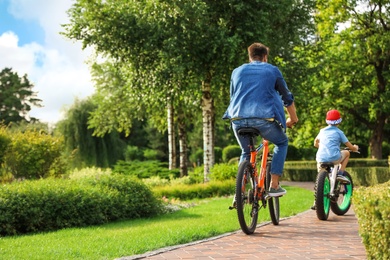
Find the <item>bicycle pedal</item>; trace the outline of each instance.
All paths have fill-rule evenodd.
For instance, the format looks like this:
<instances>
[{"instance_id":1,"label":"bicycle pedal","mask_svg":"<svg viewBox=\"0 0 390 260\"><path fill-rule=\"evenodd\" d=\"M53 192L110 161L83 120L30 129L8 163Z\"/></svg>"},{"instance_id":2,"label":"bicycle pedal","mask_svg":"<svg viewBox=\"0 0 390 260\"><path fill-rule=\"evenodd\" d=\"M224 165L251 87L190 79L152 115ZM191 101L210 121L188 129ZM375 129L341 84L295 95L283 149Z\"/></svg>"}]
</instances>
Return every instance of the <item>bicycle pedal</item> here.
<instances>
[{"instance_id":1,"label":"bicycle pedal","mask_svg":"<svg viewBox=\"0 0 390 260\"><path fill-rule=\"evenodd\" d=\"M232 210L237 208L234 206L229 206L229 210Z\"/></svg>"}]
</instances>

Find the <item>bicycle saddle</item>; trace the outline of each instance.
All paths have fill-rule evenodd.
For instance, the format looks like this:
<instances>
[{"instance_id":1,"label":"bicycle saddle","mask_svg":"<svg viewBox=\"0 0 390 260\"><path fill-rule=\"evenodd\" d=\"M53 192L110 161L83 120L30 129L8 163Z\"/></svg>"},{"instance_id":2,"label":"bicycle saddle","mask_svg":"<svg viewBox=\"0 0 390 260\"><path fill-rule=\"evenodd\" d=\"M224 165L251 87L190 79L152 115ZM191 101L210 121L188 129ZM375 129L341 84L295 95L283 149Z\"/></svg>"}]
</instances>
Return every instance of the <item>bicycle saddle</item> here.
<instances>
[{"instance_id":1,"label":"bicycle saddle","mask_svg":"<svg viewBox=\"0 0 390 260\"><path fill-rule=\"evenodd\" d=\"M260 135L260 131L258 129L251 127L243 127L245 128L241 128L238 130L238 134L243 135L249 135L258 136Z\"/></svg>"},{"instance_id":2,"label":"bicycle saddle","mask_svg":"<svg viewBox=\"0 0 390 260\"><path fill-rule=\"evenodd\" d=\"M319 165L323 168L332 167L334 166L334 163L330 162L323 162Z\"/></svg>"}]
</instances>

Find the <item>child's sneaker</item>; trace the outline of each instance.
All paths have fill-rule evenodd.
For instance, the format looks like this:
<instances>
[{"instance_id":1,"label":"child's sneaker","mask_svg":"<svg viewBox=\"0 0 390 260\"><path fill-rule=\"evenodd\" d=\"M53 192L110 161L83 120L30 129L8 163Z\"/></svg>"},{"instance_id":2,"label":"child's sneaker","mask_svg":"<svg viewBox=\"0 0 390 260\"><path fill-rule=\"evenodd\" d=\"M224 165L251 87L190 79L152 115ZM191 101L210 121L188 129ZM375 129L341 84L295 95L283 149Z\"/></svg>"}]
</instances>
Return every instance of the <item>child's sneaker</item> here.
<instances>
[{"instance_id":1,"label":"child's sneaker","mask_svg":"<svg viewBox=\"0 0 390 260\"><path fill-rule=\"evenodd\" d=\"M279 185L277 189L275 189L271 187L270 188L268 194L271 197L278 197L282 196L288 192Z\"/></svg>"},{"instance_id":2,"label":"child's sneaker","mask_svg":"<svg viewBox=\"0 0 390 260\"><path fill-rule=\"evenodd\" d=\"M343 172L340 172L340 170L337 174L337 181L338 181L342 184L350 184L350 180L344 176Z\"/></svg>"}]
</instances>

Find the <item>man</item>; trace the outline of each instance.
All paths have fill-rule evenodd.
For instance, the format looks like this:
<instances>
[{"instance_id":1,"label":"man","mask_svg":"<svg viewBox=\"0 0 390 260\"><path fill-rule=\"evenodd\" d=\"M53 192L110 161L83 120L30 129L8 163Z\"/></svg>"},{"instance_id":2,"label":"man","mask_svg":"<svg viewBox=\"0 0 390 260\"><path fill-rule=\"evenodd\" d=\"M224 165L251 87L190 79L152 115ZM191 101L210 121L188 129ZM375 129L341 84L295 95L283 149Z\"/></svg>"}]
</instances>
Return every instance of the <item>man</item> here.
<instances>
[{"instance_id":1,"label":"man","mask_svg":"<svg viewBox=\"0 0 390 260\"><path fill-rule=\"evenodd\" d=\"M289 90L285 81L280 71L277 67L267 63L269 50L266 46L260 43L254 43L248 47L249 63L246 63L233 70L231 77L230 90L230 103L223 117L225 119L230 119L232 123L232 127L238 142L242 150L241 161L250 159L249 140L245 137L238 135L237 130L243 127L253 127L259 130L262 137L273 143L275 145L273 158L271 166L271 183L269 191L269 195L275 197L285 195L287 191L279 185L279 180L282 174L287 153L288 145L288 139L285 131L286 127L292 128L298 121L293 96ZM285 106L289 117L286 121L284 110Z\"/></svg>"}]
</instances>

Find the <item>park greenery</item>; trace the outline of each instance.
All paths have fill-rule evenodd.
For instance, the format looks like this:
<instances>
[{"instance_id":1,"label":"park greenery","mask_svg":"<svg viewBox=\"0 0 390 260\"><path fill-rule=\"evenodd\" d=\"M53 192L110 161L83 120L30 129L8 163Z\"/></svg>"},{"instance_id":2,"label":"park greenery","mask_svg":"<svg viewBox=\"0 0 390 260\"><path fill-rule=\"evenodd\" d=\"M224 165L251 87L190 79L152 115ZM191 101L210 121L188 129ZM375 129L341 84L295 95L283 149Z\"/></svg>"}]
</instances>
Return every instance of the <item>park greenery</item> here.
<instances>
[{"instance_id":1,"label":"park greenery","mask_svg":"<svg viewBox=\"0 0 390 260\"><path fill-rule=\"evenodd\" d=\"M10 235L100 224L124 219L165 215L168 208L162 197L184 200L232 195L234 187L231 180L235 175L240 150L228 123L221 119L229 101L229 83L231 70L247 61L246 47L254 42L262 42L271 48L269 62L278 66L295 98L299 120L298 126L287 130L290 142L287 160L312 166L316 150L313 146L313 140L320 128L324 127L326 110L338 108L343 118L341 128L351 141L361 146L361 157L368 161L363 176L375 172L383 181L389 175L383 161L390 155L390 107L389 74L390 54L387 48L390 44L389 16L390 0L367 1L333 0L326 1L304 0L267 1L263 0L238 1L234 0L213 1L205 0L167 1L145 0L76 0L68 11L69 23L63 25L62 34L68 38L82 43L84 48L92 48L95 52L90 62L90 70L96 89L95 94L83 100L78 100L66 110L64 119L52 127L28 115L32 106L40 106L41 102L26 74L21 77L10 68L4 68L0 73L0 179L4 186L0 191L0 197L9 204L0 204L2 235ZM146 212L140 214L134 206L133 200L144 203ZM287 176L294 179L303 168L293 166ZM368 231L363 235L366 243L372 243L370 234L377 231ZM69 215L58 215L58 206L67 208ZM363 175L353 169L354 178ZM314 167L303 169L315 172ZM139 196L131 196L136 189ZM361 179L361 184L372 182ZM44 216L41 212L52 212Z\"/></svg>"}]
</instances>

